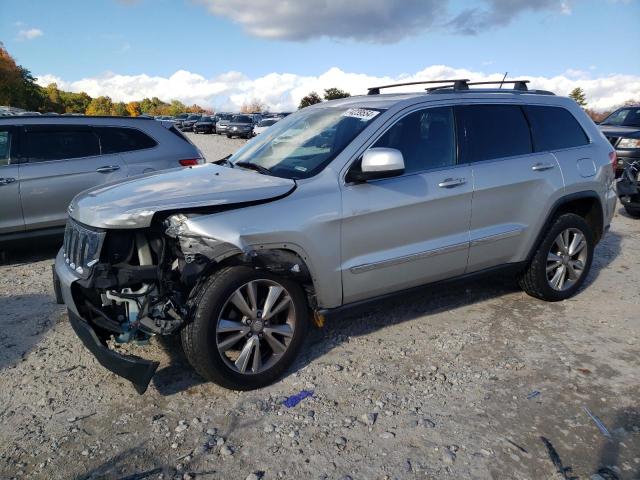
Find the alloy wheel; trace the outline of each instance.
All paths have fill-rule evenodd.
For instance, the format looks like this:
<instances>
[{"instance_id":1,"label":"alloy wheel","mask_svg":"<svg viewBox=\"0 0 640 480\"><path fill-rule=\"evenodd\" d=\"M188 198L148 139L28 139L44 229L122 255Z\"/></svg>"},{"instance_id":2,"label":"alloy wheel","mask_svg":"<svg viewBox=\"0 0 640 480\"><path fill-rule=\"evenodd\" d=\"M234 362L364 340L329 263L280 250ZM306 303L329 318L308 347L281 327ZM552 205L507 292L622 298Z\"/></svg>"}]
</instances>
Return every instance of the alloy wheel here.
<instances>
[{"instance_id":1,"label":"alloy wheel","mask_svg":"<svg viewBox=\"0 0 640 480\"><path fill-rule=\"evenodd\" d=\"M587 242L585 236L579 229L573 228L568 228L560 233L553 242L547 256L546 273L548 283L554 290L561 291L568 290L580 279L584 272L588 254Z\"/></svg>"},{"instance_id":2,"label":"alloy wheel","mask_svg":"<svg viewBox=\"0 0 640 480\"><path fill-rule=\"evenodd\" d=\"M216 333L216 342L219 353L230 368L242 374L257 374L269 369L280 360L289 347L296 327L296 312L290 293L280 284L272 280L258 279L246 283L234 291L226 301L217 320Z\"/></svg>"}]
</instances>

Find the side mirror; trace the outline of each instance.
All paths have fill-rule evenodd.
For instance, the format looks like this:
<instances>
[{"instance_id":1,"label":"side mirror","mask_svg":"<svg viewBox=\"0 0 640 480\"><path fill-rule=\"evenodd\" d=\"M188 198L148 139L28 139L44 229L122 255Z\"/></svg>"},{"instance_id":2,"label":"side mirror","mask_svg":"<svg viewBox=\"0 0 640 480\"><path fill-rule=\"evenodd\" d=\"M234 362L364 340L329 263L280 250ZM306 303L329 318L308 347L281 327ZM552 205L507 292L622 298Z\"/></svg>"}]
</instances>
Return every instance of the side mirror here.
<instances>
[{"instance_id":1,"label":"side mirror","mask_svg":"<svg viewBox=\"0 0 640 480\"><path fill-rule=\"evenodd\" d=\"M348 181L363 182L371 180L393 177L398 176L404 173L405 167L403 156L399 150L391 148L371 148L363 154L359 171L353 170L348 173Z\"/></svg>"}]
</instances>

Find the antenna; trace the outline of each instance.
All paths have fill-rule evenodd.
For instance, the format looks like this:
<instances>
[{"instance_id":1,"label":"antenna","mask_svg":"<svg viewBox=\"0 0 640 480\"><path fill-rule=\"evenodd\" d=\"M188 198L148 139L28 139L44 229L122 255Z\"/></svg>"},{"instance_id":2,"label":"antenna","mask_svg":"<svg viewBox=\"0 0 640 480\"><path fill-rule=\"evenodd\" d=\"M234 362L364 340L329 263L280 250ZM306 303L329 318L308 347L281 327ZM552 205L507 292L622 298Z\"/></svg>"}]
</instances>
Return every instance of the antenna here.
<instances>
[{"instance_id":1,"label":"antenna","mask_svg":"<svg viewBox=\"0 0 640 480\"><path fill-rule=\"evenodd\" d=\"M506 78L508 74L508 72L505 72L505 73L499 88L502 89L503 84L506 79Z\"/></svg>"}]
</instances>

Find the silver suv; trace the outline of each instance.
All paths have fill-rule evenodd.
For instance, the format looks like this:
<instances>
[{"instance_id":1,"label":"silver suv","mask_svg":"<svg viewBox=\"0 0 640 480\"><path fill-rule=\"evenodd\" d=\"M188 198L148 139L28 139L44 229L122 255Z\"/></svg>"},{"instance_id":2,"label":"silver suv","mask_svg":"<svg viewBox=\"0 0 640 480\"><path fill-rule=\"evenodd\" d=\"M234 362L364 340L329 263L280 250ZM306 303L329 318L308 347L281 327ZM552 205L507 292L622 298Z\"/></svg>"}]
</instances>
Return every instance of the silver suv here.
<instances>
[{"instance_id":1,"label":"silver suv","mask_svg":"<svg viewBox=\"0 0 640 480\"><path fill-rule=\"evenodd\" d=\"M171 122L159 122L152 119L113 117L15 116L0 118L0 243L42 234L62 234L67 217L67 207L75 195L84 190L148 172L204 163L202 155L196 147L173 127Z\"/></svg>"},{"instance_id":2,"label":"silver suv","mask_svg":"<svg viewBox=\"0 0 640 480\"><path fill-rule=\"evenodd\" d=\"M465 80L445 81L425 92L399 95L380 94L381 86L371 89L369 94L315 105L286 117L228 158L210 165L145 176L79 195L72 201L64 245L55 262L61 290L75 332L105 367L130 380L143 393L159 364L135 357L124 357L107 348L107 339L114 336L116 342L144 341L153 335L181 334L183 347L191 364L205 378L231 389L252 389L271 383L286 370L298 352L313 321L321 326L326 315L354 304L432 282L508 268L518 274L522 288L532 296L552 302L568 298L580 288L590 270L595 246L608 228L616 206L612 146L574 101L542 91L528 90L524 81L516 82L513 89L480 89Z\"/></svg>"}]
</instances>

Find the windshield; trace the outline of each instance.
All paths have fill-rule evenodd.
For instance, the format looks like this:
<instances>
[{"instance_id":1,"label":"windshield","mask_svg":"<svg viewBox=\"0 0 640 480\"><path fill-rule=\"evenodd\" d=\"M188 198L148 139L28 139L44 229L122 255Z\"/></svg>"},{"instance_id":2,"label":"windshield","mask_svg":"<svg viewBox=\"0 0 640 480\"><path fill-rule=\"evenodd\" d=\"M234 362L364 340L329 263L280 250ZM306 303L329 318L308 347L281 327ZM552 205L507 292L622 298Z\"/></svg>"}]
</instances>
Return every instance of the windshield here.
<instances>
[{"instance_id":1,"label":"windshield","mask_svg":"<svg viewBox=\"0 0 640 480\"><path fill-rule=\"evenodd\" d=\"M252 118L248 116L244 115L236 115L235 117L234 115L231 121L235 123L252 123Z\"/></svg>"},{"instance_id":2,"label":"windshield","mask_svg":"<svg viewBox=\"0 0 640 480\"><path fill-rule=\"evenodd\" d=\"M191 115L186 119L189 120L196 120L200 118L200 115Z\"/></svg>"},{"instance_id":3,"label":"windshield","mask_svg":"<svg viewBox=\"0 0 640 480\"><path fill-rule=\"evenodd\" d=\"M293 179L307 178L316 174L337 156L382 110L363 108L328 108L304 109L282 120L247 144L232 156L230 161L234 163L241 162L253 163L269 170L273 175Z\"/></svg>"},{"instance_id":4,"label":"windshield","mask_svg":"<svg viewBox=\"0 0 640 480\"><path fill-rule=\"evenodd\" d=\"M204 116L200 118L200 122L210 122L212 121L211 117L205 116Z\"/></svg>"},{"instance_id":5,"label":"windshield","mask_svg":"<svg viewBox=\"0 0 640 480\"><path fill-rule=\"evenodd\" d=\"M265 120L261 121L258 125L260 127L267 127L272 125L276 123L278 121L274 119L268 119L270 120Z\"/></svg>"},{"instance_id":6,"label":"windshield","mask_svg":"<svg viewBox=\"0 0 640 480\"><path fill-rule=\"evenodd\" d=\"M635 127L640 127L640 107L636 107L634 108L623 108L618 110L613 113L608 117L600 124L604 125L624 126Z\"/></svg>"}]
</instances>

